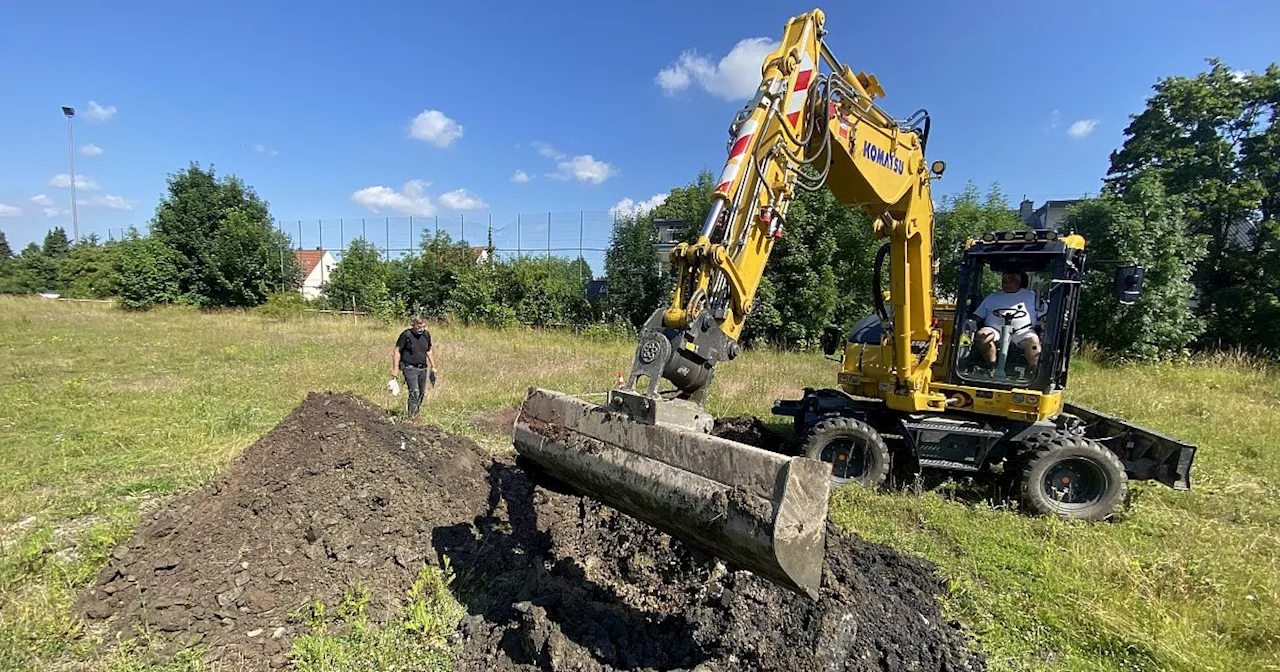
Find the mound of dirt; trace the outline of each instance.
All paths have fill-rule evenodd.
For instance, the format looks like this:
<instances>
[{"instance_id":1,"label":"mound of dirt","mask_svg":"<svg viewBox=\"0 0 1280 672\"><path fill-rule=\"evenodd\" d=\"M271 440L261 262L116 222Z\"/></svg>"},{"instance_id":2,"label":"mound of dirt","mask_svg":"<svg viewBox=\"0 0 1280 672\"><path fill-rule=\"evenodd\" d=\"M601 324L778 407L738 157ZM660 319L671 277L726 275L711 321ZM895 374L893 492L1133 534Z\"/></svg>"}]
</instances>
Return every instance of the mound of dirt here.
<instances>
[{"instance_id":1,"label":"mound of dirt","mask_svg":"<svg viewBox=\"0 0 1280 672\"><path fill-rule=\"evenodd\" d=\"M207 489L177 498L139 528L131 540L115 550L93 589L78 600L83 615L95 620L118 614L112 630L128 638L142 623L175 647L201 643L210 647L213 658L281 665L298 626L287 619L290 611L321 599L330 607L341 599L343 590L359 580L371 590L370 611L375 617L393 608L430 554L434 528L471 521L488 496L488 457L469 440L447 435L436 429L395 425L380 408L356 397L311 393L299 407L245 451Z\"/></svg>"},{"instance_id":2,"label":"mound of dirt","mask_svg":"<svg viewBox=\"0 0 1280 672\"><path fill-rule=\"evenodd\" d=\"M305 629L287 618L290 611L321 599L332 606L353 581L369 586L373 617L391 615L423 562L438 565L446 554L460 576L454 593L469 611L462 623L458 670L979 670L984 661L968 651L961 630L941 617L936 596L944 589L929 564L843 534L830 525L823 597L815 604L745 572L728 572L718 563L690 552L670 537L609 508L535 481L511 459L492 459L476 444L433 428L398 425L369 402L351 396L313 393L290 416L249 448L208 489L175 499L115 552L93 588L80 597L79 611L93 621L112 617L107 628L128 638L142 622L172 648L201 643L209 646L209 658L233 661L248 670L282 666L292 638Z\"/></svg>"}]
</instances>

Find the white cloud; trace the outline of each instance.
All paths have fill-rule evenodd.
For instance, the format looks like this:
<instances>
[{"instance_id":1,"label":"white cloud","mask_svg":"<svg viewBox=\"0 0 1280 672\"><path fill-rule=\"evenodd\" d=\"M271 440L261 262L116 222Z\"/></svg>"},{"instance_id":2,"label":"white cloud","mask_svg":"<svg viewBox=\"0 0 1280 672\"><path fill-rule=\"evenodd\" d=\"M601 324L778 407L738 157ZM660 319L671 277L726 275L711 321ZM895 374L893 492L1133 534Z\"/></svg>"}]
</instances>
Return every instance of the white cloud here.
<instances>
[{"instance_id":1,"label":"white cloud","mask_svg":"<svg viewBox=\"0 0 1280 672\"><path fill-rule=\"evenodd\" d=\"M430 184L420 180L410 180L404 184L402 192L383 186L370 186L355 192L351 196L352 201L376 213L386 210L412 216L428 216L436 213L437 209L425 192L425 188Z\"/></svg>"},{"instance_id":2,"label":"white cloud","mask_svg":"<svg viewBox=\"0 0 1280 672\"><path fill-rule=\"evenodd\" d=\"M45 194L39 194L29 200L42 208L44 215L49 218L57 217L65 212L56 206L54 201Z\"/></svg>"},{"instance_id":3,"label":"white cloud","mask_svg":"<svg viewBox=\"0 0 1280 672\"><path fill-rule=\"evenodd\" d=\"M76 202L81 206L100 207L118 210L129 211L133 211L133 205L120 196L114 195L96 195L87 199L80 199Z\"/></svg>"},{"instance_id":4,"label":"white cloud","mask_svg":"<svg viewBox=\"0 0 1280 672\"><path fill-rule=\"evenodd\" d=\"M272 156L278 155L278 151L274 149L269 149L261 144L256 144L253 146L253 150L255 153L262 154Z\"/></svg>"},{"instance_id":5,"label":"white cloud","mask_svg":"<svg viewBox=\"0 0 1280 672\"><path fill-rule=\"evenodd\" d=\"M1049 126L1052 130L1052 128L1056 128L1060 125L1062 116L1060 110L1056 109L1051 113L1050 118Z\"/></svg>"},{"instance_id":6,"label":"white cloud","mask_svg":"<svg viewBox=\"0 0 1280 672\"><path fill-rule=\"evenodd\" d=\"M553 173L546 173L548 177L559 180L574 180L581 183L594 185L599 184L617 174L617 169L609 163L595 159L591 154L569 156L545 142L536 141L532 144L541 156L555 160L557 164L557 171Z\"/></svg>"},{"instance_id":7,"label":"white cloud","mask_svg":"<svg viewBox=\"0 0 1280 672\"><path fill-rule=\"evenodd\" d=\"M753 95L760 83L764 58L779 46L779 42L770 38L756 37L741 40L722 58L716 63L692 50L685 50L673 64L659 71L654 82L669 96L687 88L695 82L712 95L728 100L746 99Z\"/></svg>"},{"instance_id":8,"label":"white cloud","mask_svg":"<svg viewBox=\"0 0 1280 672\"><path fill-rule=\"evenodd\" d=\"M623 198L609 210L610 214L619 214L623 215L642 214L651 210L662 204L667 199L669 194L666 192L656 194L645 200L637 203L630 198Z\"/></svg>"},{"instance_id":9,"label":"white cloud","mask_svg":"<svg viewBox=\"0 0 1280 672\"><path fill-rule=\"evenodd\" d=\"M616 174L616 168L607 162L599 161L589 154L576 156L559 161L557 165L558 171L550 175L557 179L568 180L572 179L585 184L597 185Z\"/></svg>"},{"instance_id":10,"label":"white cloud","mask_svg":"<svg viewBox=\"0 0 1280 672\"><path fill-rule=\"evenodd\" d=\"M1074 122L1068 129L1067 133L1074 138L1082 138L1091 134L1099 121L1095 119L1087 119Z\"/></svg>"},{"instance_id":11,"label":"white cloud","mask_svg":"<svg viewBox=\"0 0 1280 672\"><path fill-rule=\"evenodd\" d=\"M463 135L464 127L438 110L425 110L412 120L410 128L410 136L416 139L431 143L443 148L447 148Z\"/></svg>"},{"instance_id":12,"label":"white cloud","mask_svg":"<svg viewBox=\"0 0 1280 672\"><path fill-rule=\"evenodd\" d=\"M18 207L0 203L0 217L18 217L22 215L22 209Z\"/></svg>"},{"instance_id":13,"label":"white cloud","mask_svg":"<svg viewBox=\"0 0 1280 672\"><path fill-rule=\"evenodd\" d=\"M90 157L96 157L101 155L104 153L103 149L95 144L91 143L85 145L80 148L80 152L84 155Z\"/></svg>"},{"instance_id":14,"label":"white cloud","mask_svg":"<svg viewBox=\"0 0 1280 672\"><path fill-rule=\"evenodd\" d=\"M85 115L93 121L106 122L113 118L117 112L117 108L113 105L109 105L104 107L91 100L88 104L88 110Z\"/></svg>"},{"instance_id":15,"label":"white cloud","mask_svg":"<svg viewBox=\"0 0 1280 672\"><path fill-rule=\"evenodd\" d=\"M440 204L447 208L457 210L472 210L488 208L489 206L480 198L464 189L458 189L440 195L439 200Z\"/></svg>"},{"instance_id":16,"label":"white cloud","mask_svg":"<svg viewBox=\"0 0 1280 672\"><path fill-rule=\"evenodd\" d=\"M1232 70L1230 74L1233 80L1238 83L1245 81L1246 77L1252 73L1246 70Z\"/></svg>"},{"instance_id":17,"label":"white cloud","mask_svg":"<svg viewBox=\"0 0 1280 672\"><path fill-rule=\"evenodd\" d=\"M96 181L84 175L77 175L75 179L75 185L77 189L92 191L100 190L100 187ZM71 177L67 174L57 174L49 180L48 186L59 188L70 188L71 184Z\"/></svg>"},{"instance_id":18,"label":"white cloud","mask_svg":"<svg viewBox=\"0 0 1280 672\"><path fill-rule=\"evenodd\" d=\"M511 178L511 181L520 184L529 182L534 178L522 170L517 169Z\"/></svg>"},{"instance_id":19,"label":"white cloud","mask_svg":"<svg viewBox=\"0 0 1280 672\"><path fill-rule=\"evenodd\" d=\"M538 141L534 141L532 144L541 156L557 160L565 158L565 155L555 149L550 145L544 142Z\"/></svg>"}]
</instances>

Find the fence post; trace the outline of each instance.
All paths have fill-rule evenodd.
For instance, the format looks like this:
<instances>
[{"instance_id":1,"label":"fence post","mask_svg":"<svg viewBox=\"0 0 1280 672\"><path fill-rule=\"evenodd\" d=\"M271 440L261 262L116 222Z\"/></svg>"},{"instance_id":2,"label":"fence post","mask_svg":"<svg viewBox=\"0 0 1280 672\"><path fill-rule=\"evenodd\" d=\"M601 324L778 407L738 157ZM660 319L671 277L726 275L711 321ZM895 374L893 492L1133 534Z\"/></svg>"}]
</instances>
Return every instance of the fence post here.
<instances>
[{"instance_id":1,"label":"fence post","mask_svg":"<svg viewBox=\"0 0 1280 672\"><path fill-rule=\"evenodd\" d=\"M552 217L552 213L548 210L547 229L547 259L549 260L551 253L551 237Z\"/></svg>"},{"instance_id":2,"label":"fence post","mask_svg":"<svg viewBox=\"0 0 1280 672\"><path fill-rule=\"evenodd\" d=\"M520 260L522 256L521 243L520 233L521 223L521 218L520 213L517 213L517 260Z\"/></svg>"},{"instance_id":3,"label":"fence post","mask_svg":"<svg viewBox=\"0 0 1280 672\"><path fill-rule=\"evenodd\" d=\"M465 215L460 213L461 228L460 241L465 243L466 239L465 234Z\"/></svg>"},{"instance_id":4,"label":"fence post","mask_svg":"<svg viewBox=\"0 0 1280 672\"><path fill-rule=\"evenodd\" d=\"M283 246L281 246L280 250L281 278L283 279L285 272L285 263ZM283 225L281 221L277 219L277 227L282 243L283 241Z\"/></svg>"},{"instance_id":5,"label":"fence post","mask_svg":"<svg viewBox=\"0 0 1280 672\"><path fill-rule=\"evenodd\" d=\"M301 219L297 221L298 226L299 236L297 249L300 250L304 249L302 242L303 240L302 228L302 224Z\"/></svg>"},{"instance_id":6,"label":"fence post","mask_svg":"<svg viewBox=\"0 0 1280 672\"><path fill-rule=\"evenodd\" d=\"M413 218L410 214L409 221L409 248L413 249L414 245L413 228Z\"/></svg>"},{"instance_id":7,"label":"fence post","mask_svg":"<svg viewBox=\"0 0 1280 672\"><path fill-rule=\"evenodd\" d=\"M387 258L390 259L389 234L389 217L384 217L385 231L385 253Z\"/></svg>"},{"instance_id":8,"label":"fence post","mask_svg":"<svg viewBox=\"0 0 1280 672\"><path fill-rule=\"evenodd\" d=\"M362 238L366 244L369 242L367 236L366 220L363 216L361 219L362 229Z\"/></svg>"},{"instance_id":9,"label":"fence post","mask_svg":"<svg viewBox=\"0 0 1280 672\"><path fill-rule=\"evenodd\" d=\"M438 237L439 231L439 216L435 214L434 218L435 226L435 233L436 237Z\"/></svg>"},{"instance_id":10,"label":"fence post","mask_svg":"<svg viewBox=\"0 0 1280 672\"><path fill-rule=\"evenodd\" d=\"M583 235L585 214L584 210L580 210L580 225L579 248L579 258L578 262L580 274L580 285L583 289L585 296L585 289L583 263Z\"/></svg>"}]
</instances>

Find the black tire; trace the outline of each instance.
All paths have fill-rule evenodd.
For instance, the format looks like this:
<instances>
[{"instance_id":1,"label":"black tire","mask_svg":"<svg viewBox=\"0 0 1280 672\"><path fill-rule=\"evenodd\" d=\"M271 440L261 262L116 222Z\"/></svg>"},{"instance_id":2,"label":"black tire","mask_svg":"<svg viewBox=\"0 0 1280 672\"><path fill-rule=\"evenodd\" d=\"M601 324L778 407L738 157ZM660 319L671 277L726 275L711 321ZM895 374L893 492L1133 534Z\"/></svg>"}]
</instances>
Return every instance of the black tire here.
<instances>
[{"instance_id":1,"label":"black tire","mask_svg":"<svg viewBox=\"0 0 1280 672\"><path fill-rule=\"evenodd\" d=\"M868 424L854 418L843 417L821 419L808 433L801 446L801 451L806 457L832 464L832 484L837 486L852 482L865 486L878 486L885 482L891 466L891 457L889 449L880 434Z\"/></svg>"},{"instance_id":2,"label":"black tire","mask_svg":"<svg viewBox=\"0 0 1280 672\"><path fill-rule=\"evenodd\" d=\"M1114 453L1096 441L1083 436L1054 432L1034 436L1023 443L1027 448L1021 460L1021 468L1016 472L1018 497L1026 508L1037 515L1055 515L1094 522L1110 518L1125 498L1127 490L1127 476L1123 464ZM1066 487L1053 487L1050 482Z\"/></svg>"}]
</instances>

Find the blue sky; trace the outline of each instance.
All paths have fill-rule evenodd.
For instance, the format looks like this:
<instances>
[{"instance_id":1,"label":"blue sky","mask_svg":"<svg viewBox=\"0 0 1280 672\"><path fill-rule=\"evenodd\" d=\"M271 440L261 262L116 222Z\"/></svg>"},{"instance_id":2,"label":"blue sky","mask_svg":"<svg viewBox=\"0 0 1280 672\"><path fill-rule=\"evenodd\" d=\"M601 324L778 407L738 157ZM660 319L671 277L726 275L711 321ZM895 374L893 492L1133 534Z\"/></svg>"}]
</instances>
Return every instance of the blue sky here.
<instances>
[{"instance_id":1,"label":"blue sky","mask_svg":"<svg viewBox=\"0 0 1280 672\"><path fill-rule=\"evenodd\" d=\"M267 199L287 232L313 248L323 227L326 247L336 244L340 217L347 240L364 228L378 245L406 246L410 214L417 232L438 220L456 238L464 220L473 243L491 215L500 247L514 246L518 213L522 247L546 247L550 211L554 248L575 247L581 229L586 247L604 246L611 208L649 202L706 167L717 173L725 160L728 123L758 80L759 59L790 17L816 6L809 2L468 2L294 3L231 1L211 5L130 1L118 3L9 3L0 16L0 226L16 250L57 224L71 230L66 123L58 107L73 106L81 234L146 224L165 188L165 176L193 160L242 177ZM1197 73L1213 55L1240 70L1261 69L1277 57L1274 38L1280 2L1163 3L1143 2L827 3L828 44L846 64L877 75L888 94L882 106L900 117L925 106L933 118L930 158L949 163L937 194L957 192L970 179L983 188L997 181L1011 201L1071 197L1096 191L1124 127L1160 76Z\"/></svg>"}]
</instances>

